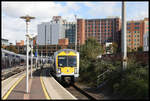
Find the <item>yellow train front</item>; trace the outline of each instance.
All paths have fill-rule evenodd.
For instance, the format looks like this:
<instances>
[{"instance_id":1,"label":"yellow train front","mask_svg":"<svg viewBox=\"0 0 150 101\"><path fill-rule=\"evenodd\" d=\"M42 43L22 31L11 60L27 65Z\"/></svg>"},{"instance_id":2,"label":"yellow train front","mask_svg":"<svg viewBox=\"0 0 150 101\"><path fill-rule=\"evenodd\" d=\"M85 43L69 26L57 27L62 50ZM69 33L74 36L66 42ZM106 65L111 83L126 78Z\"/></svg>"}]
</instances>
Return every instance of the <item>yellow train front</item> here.
<instances>
[{"instance_id":1,"label":"yellow train front","mask_svg":"<svg viewBox=\"0 0 150 101\"><path fill-rule=\"evenodd\" d=\"M62 49L54 53L54 66L53 68L55 76L60 80L63 81L65 77L66 78L67 76L67 78L69 77L72 83L73 82L74 84L75 79L79 77L79 52L76 51L72 49Z\"/></svg>"}]
</instances>

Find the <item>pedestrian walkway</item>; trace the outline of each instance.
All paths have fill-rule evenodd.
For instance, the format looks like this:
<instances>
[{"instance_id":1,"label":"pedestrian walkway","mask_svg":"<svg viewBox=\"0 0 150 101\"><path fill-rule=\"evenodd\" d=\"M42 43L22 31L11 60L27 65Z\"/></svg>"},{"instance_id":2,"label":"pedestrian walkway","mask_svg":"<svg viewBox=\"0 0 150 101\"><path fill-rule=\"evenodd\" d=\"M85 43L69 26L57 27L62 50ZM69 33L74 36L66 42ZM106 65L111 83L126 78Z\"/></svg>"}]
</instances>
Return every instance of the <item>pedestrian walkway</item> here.
<instances>
[{"instance_id":1,"label":"pedestrian walkway","mask_svg":"<svg viewBox=\"0 0 150 101\"><path fill-rule=\"evenodd\" d=\"M29 88L29 93L26 93L26 77L23 78L17 85L10 93L6 99L22 99L20 100L25 99L46 99L45 92L44 93L43 88L40 78L41 69L37 69L39 70L34 71L33 75L33 79L32 77L31 79L29 75L29 86L28 84Z\"/></svg>"}]
</instances>

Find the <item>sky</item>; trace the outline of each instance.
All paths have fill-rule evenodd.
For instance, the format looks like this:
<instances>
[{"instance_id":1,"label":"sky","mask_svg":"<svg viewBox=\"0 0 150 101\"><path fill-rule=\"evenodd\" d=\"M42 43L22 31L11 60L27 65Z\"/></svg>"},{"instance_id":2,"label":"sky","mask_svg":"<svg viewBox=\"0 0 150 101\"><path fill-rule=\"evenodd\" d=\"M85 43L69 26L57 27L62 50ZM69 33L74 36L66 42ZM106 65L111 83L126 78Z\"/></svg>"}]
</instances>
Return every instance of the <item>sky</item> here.
<instances>
[{"instance_id":1,"label":"sky","mask_svg":"<svg viewBox=\"0 0 150 101\"><path fill-rule=\"evenodd\" d=\"M68 20L66 21L75 21L75 19L74 15L77 15L77 18L90 19L94 19L94 18L98 19L105 18L112 16L117 16L121 18L121 11L122 3L117 1L113 2L102 2L98 1L92 2L72 2L74 1L66 2L68 1L62 2L58 2L54 1L48 2L49 1L41 2L37 1L28 2L22 1L24 2L13 1L15 2L6 2L2 1L1 4L1 8L2 31L1 38L8 39L9 41L15 45L16 41L24 40L25 42L26 36L25 38L26 30L26 25L24 20L19 18L21 17L20 16L30 15L35 17L35 19L31 20L30 24L29 25L29 34L32 34L33 36L37 35L37 25L43 22L47 22L51 21L52 17L55 16L63 16L61 17ZM144 1L142 2L126 2L126 17L127 21L134 20L139 20L143 19L149 15L148 13L149 7L149 2Z\"/></svg>"}]
</instances>

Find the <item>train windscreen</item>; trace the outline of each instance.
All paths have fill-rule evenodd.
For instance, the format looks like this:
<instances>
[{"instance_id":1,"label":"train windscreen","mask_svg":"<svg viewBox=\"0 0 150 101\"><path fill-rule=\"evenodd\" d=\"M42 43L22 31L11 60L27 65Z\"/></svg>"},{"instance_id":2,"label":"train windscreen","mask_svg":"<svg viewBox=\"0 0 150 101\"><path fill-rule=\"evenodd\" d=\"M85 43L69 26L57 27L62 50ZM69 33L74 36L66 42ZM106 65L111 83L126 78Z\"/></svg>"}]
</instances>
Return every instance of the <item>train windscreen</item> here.
<instances>
[{"instance_id":1,"label":"train windscreen","mask_svg":"<svg viewBox=\"0 0 150 101\"><path fill-rule=\"evenodd\" d=\"M58 66L61 67L66 67L67 65L67 57L65 56L58 56Z\"/></svg>"},{"instance_id":2,"label":"train windscreen","mask_svg":"<svg viewBox=\"0 0 150 101\"><path fill-rule=\"evenodd\" d=\"M68 67L76 67L77 61L76 56L68 56Z\"/></svg>"},{"instance_id":3,"label":"train windscreen","mask_svg":"<svg viewBox=\"0 0 150 101\"><path fill-rule=\"evenodd\" d=\"M75 56L58 56L58 66L61 67L76 67L77 63L77 57Z\"/></svg>"}]
</instances>

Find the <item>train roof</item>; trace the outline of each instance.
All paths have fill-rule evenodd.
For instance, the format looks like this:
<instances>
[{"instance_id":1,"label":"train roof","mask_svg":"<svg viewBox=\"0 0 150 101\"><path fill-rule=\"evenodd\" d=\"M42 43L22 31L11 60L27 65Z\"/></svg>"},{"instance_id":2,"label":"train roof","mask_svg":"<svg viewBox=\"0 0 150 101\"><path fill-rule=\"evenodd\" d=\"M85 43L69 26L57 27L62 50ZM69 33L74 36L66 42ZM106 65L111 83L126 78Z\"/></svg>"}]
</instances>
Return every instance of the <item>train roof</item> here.
<instances>
[{"instance_id":1,"label":"train roof","mask_svg":"<svg viewBox=\"0 0 150 101\"><path fill-rule=\"evenodd\" d=\"M16 53L6 50L1 48L1 49L3 53L14 54L15 56Z\"/></svg>"},{"instance_id":2,"label":"train roof","mask_svg":"<svg viewBox=\"0 0 150 101\"><path fill-rule=\"evenodd\" d=\"M61 49L57 51L54 53L54 56L59 53L63 51L72 51L76 53L78 53L78 51L71 49Z\"/></svg>"}]
</instances>

